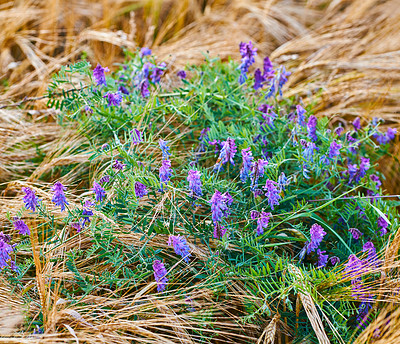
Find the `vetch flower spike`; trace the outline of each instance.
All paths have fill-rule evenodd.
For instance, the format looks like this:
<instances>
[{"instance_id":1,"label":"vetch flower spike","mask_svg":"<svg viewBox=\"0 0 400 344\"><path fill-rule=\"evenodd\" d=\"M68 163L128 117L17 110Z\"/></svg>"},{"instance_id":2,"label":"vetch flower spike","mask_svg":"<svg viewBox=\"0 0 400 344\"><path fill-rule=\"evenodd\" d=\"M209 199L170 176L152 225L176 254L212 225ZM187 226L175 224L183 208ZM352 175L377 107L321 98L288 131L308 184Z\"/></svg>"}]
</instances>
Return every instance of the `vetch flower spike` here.
<instances>
[{"instance_id":1,"label":"vetch flower spike","mask_svg":"<svg viewBox=\"0 0 400 344\"><path fill-rule=\"evenodd\" d=\"M184 260L187 263L191 262L190 261L190 247L189 247L185 238L179 235L171 235L169 236L168 245L170 246L172 245L176 254L180 255Z\"/></svg>"}]
</instances>

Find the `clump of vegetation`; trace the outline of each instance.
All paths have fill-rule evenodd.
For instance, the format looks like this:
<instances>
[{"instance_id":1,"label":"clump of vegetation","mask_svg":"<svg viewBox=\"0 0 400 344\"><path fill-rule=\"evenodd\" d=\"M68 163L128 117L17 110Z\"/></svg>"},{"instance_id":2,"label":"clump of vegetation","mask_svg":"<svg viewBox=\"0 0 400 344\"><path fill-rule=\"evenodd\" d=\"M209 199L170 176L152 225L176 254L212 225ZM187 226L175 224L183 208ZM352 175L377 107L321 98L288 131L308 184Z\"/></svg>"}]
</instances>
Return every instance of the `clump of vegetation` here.
<instances>
[{"instance_id":1,"label":"clump of vegetation","mask_svg":"<svg viewBox=\"0 0 400 344\"><path fill-rule=\"evenodd\" d=\"M91 163L99 166L90 182L91 187L77 197L69 198L67 188L58 181L51 189L51 200L39 199L40 189L24 187L24 207L16 214L8 214L14 228L0 237L2 273L26 301L37 305L30 310L26 330L32 332L35 326L47 333L66 331L61 320L67 313L74 318L67 331L90 342L114 333L130 340L153 342L172 341L196 342L225 341L254 342L258 339L272 342L276 336L288 341L350 342L379 315L382 302L395 301L394 289L398 266L395 261L387 262L383 256L393 237L392 233L398 226L397 202L383 197L380 180L385 177L376 171L376 163L387 151L396 133L392 128L380 133L378 118L362 128L357 118L349 129L331 126L328 118L317 118L296 98L282 98L281 90L290 73L265 58L263 65L250 75L257 51L250 42L240 44L241 64L208 58L202 66L192 66L163 82L168 65L156 61L148 48L128 55L126 62L113 74L98 64L93 70L86 60L61 69L48 89L49 105L60 110L60 122L76 122L92 148ZM376 328L375 337L383 336L384 329ZM30 284L39 277L41 282Z\"/></svg>"}]
</instances>

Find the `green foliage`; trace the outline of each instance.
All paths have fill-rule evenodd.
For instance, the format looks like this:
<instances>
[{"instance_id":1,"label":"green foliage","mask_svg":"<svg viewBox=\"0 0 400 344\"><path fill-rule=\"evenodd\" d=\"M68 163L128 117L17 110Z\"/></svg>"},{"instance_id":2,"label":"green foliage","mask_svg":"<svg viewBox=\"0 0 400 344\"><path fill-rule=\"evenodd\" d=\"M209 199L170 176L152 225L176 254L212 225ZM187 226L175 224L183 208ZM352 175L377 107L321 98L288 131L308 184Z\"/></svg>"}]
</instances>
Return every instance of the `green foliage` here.
<instances>
[{"instance_id":1,"label":"green foliage","mask_svg":"<svg viewBox=\"0 0 400 344\"><path fill-rule=\"evenodd\" d=\"M279 84L283 74L282 69L277 69L273 79L256 92L252 87L253 77L241 86L238 82L240 71L234 60L226 63L208 57L203 65L189 67L187 79L176 80L176 88L153 79L153 72L165 66L157 65L153 57L129 54L128 60L116 72L106 77L106 85L96 85L88 61L62 68L48 88L49 105L61 110L60 121L76 121L92 147L90 162L105 161L95 178L107 192L106 198L92 206L85 203L75 209L68 209L62 224L55 220L50 210L40 206L40 217L51 230L46 232L43 226L38 228L40 237L58 247L77 237L86 239L85 250L71 246L65 257L65 266L70 275L61 287L62 297L74 302L91 293L108 292L120 297L139 290L153 279L152 263L157 259L165 263L169 280L166 293L184 295L184 289L207 285L218 298L224 298L239 286L253 302L243 301L246 314L241 321L263 324L264 319L278 313L286 319L297 341L307 338L315 342L316 337L303 307L296 312L298 292L309 294L346 343L357 330L355 322L361 301L353 297L350 280L346 280L330 258L335 257L345 263L351 254L355 254L369 264L362 246L371 241L379 253L388 244L388 234L381 235L380 218L389 221L389 230L395 230L399 223L395 202L381 199L382 192L376 180L376 161L387 151L388 145L376 145L379 122L341 134L336 133L327 118L319 118L314 140L311 133L310 110L302 124L298 98L284 99L279 94L279 87L271 93L272 82ZM162 137L170 147L173 173L167 185L160 180L161 153L157 141ZM165 246L169 236L179 234L190 241L192 250L189 266L178 253ZM233 200L226 215L216 221L212 215L211 198L216 191L230 194ZM55 234L82 220L82 209L93 209L90 223L67 239ZM201 172L202 196L191 196L187 177L190 169ZM250 176L241 181L241 151L250 148L254 158ZM18 276L7 270L8 278L16 285L23 285L23 278L32 265L32 258L22 259ZM309 229L316 224L320 225L326 233L317 250L306 250L315 239ZM224 158L222 146L233 139L238 152L232 156L234 165ZM267 180L274 184L278 204L273 204L266 191ZM108 93L124 95L121 105L109 104ZM332 342L340 342L332 329L324 321L325 329ZM148 194L141 198L135 190L139 182L146 187ZM255 172L256 160L267 162L264 173ZM288 270L290 265L296 266L304 278L303 282ZM357 228L363 233L360 239L354 239L349 228ZM333 141L342 145L337 155L330 154ZM262 228L260 217L270 211L269 223ZM380 274L377 270L371 269L370 274L361 278L364 282ZM150 96L143 96L142 88L145 80L149 82ZM223 225L228 231L221 237L216 237L215 231ZM134 136L135 129L143 133L140 142ZM116 160L124 163L124 169L114 168ZM212 315L202 314L205 322L212 320ZM331 260L323 262L324 251ZM378 314L375 308L369 319ZM219 158L223 167L217 169ZM105 175L110 180L100 182Z\"/></svg>"}]
</instances>

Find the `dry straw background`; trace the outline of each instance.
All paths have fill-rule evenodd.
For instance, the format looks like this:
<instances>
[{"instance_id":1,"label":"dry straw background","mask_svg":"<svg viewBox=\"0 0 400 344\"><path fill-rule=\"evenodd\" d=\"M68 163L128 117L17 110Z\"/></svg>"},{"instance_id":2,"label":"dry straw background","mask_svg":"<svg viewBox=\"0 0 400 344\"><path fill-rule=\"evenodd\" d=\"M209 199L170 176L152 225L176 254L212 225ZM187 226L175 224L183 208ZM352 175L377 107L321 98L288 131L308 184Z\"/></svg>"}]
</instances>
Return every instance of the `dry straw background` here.
<instances>
[{"instance_id":1,"label":"dry straw background","mask_svg":"<svg viewBox=\"0 0 400 344\"><path fill-rule=\"evenodd\" d=\"M169 62L172 72L188 63L202 63L204 51L227 60L229 55L238 60L238 45L240 41L252 40L259 49L258 64L265 55L269 55L274 63L284 64L292 73L284 93L301 96L306 104L312 104L316 115L329 115L333 122L351 120L358 116L367 119L377 116L385 119L385 124L400 128L400 0L168 0L45 0L0 0L0 178L2 194L0 198L0 221L4 221L4 212L11 206L19 206L18 196L13 204L10 200L25 182L33 185L55 166L77 163L76 169L63 179L65 183L80 186L75 177L90 169L84 165L87 159L86 153L74 154L74 147L85 144L83 138L71 128L61 128L55 121L56 113L47 109L45 99L25 103L22 110L14 104L25 97L38 97L44 93L50 76L63 65L76 60L84 53L92 63L111 66L123 58L123 47L130 49L148 45L160 59ZM382 162L381 169L387 176L386 187L390 193L398 193L400 189L397 176L400 147L397 139L392 150L393 156ZM11 305L0 309L0 325L7 315L5 308L14 310L16 315L21 307L19 299L4 286L0 290L0 304ZM117 332L116 325L108 324L107 330L70 335L86 338L90 342L114 342L113 331ZM145 299L140 305L141 309L166 311L176 300L170 299L160 306ZM20 321L17 315L0 327L11 333ZM274 318L259 342L267 342L267 334L281 320ZM182 327L176 329L182 343L192 343ZM48 314L56 322L63 317L77 317L66 313ZM47 155L42 163L34 163L38 150ZM393 312L393 323L400 323L399 311ZM198 291L204 301L207 297L207 289ZM123 324L140 328L152 324ZM178 328L181 321L171 316L168 321L176 322ZM381 343L399 343L391 337ZM12 343L10 338L0 339L0 343ZM56 176L49 174L47 178L50 184ZM120 300L119 306L129 304L128 300ZM15 338L15 343L32 341ZM227 320L227 332L234 325ZM221 308L221 323L225 319ZM45 342L57 342L55 337ZM235 296L240 299L240 289ZM152 338L152 343L162 339ZM149 322L158 319L143 320Z\"/></svg>"}]
</instances>

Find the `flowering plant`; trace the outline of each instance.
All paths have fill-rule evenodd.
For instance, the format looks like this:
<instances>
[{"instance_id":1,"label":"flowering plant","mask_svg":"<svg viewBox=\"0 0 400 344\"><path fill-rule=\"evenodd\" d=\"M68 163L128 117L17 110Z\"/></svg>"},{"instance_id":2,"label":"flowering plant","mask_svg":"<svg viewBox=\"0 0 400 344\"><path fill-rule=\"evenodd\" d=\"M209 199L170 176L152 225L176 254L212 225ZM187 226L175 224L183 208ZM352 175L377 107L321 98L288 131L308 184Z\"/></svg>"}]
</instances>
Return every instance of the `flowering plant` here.
<instances>
[{"instance_id":1,"label":"flowering plant","mask_svg":"<svg viewBox=\"0 0 400 344\"><path fill-rule=\"evenodd\" d=\"M324 323L324 333L333 342L348 341L380 312L371 306L379 300L378 285L371 283L386 263L380 258L398 226L397 202L382 198L384 176L377 171L378 161L387 151L396 133L392 128L382 133L379 119L365 124L358 119L349 127L335 127L328 118L314 116L299 98L283 98L282 90L290 73L265 58L261 69L250 72L256 62L256 50L250 42L240 44L241 64L210 59L202 66L191 66L176 75L165 75L168 65L156 62L148 48L128 55L128 60L114 73L99 65L92 70L86 60L62 69L48 89L49 104L61 110L60 121L76 121L85 132L92 151L90 161L98 165L91 182L89 198L78 204L68 200L68 189L59 181L52 186L54 208L60 207L61 215L56 216L45 202L37 197L33 188L24 188L24 214L37 215L50 229L28 227L18 213L13 224L19 235L40 234L41 240L67 250L65 268L72 273L71 280L62 282L62 298L73 300L78 296L90 294L94 288L110 288L120 296L153 283L152 293L179 295L187 301L187 288L194 290L207 281L207 287L223 298L235 290L244 290L242 321L260 325L274 315L285 316L290 337L299 339L317 336L313 323L308 321L308 306L299 307L297 295L308 295L333 326ZM9 236L0 236L0 264L8 278L21 287L28 274L28 259L18 256L18 246L11 246ZM76 86L60 96L58 90L66 81ZM87 252L70 246L78 240L85 240ZM293 271L300 271L307 282L307 290ZM192 316L201 318L201 312L191 305ZM78 87L74 81L77 76L86 82ZM82 267L81 260L91 261L91 266Z\"/></svg>"}]
</instances>

